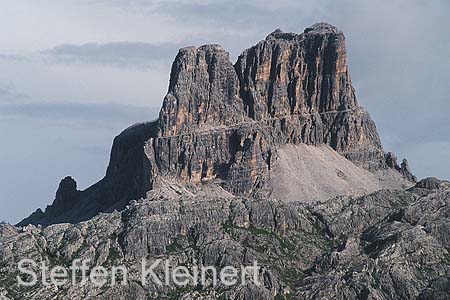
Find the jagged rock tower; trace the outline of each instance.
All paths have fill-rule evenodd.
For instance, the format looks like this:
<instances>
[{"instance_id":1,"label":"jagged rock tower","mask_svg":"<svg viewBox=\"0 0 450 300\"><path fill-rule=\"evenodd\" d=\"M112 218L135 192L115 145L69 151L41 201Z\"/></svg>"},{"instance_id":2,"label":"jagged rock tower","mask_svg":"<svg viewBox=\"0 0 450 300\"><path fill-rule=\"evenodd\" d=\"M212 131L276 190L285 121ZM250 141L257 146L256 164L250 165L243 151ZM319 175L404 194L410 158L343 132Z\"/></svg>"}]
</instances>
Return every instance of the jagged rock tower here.
<instances>
[{"instance_id":1,"label":"jagged rock tower","mask_svg":"<svg viewBox=\"0 0 450 300\"><path fill-rule=\"evenodd\" d=\"M131 200L143 198L164 179L188 185L217 184L227 192L256 198L273 197L294 201L311 201L316 196L322 199L343 194L362 193L384 187L388 180L393 188L414 179L406 163L399 167L392 155L385 155L374 123L367 112L358 104L348 70L344 35L333 26L320 22L298 34L276 30L256 45L244 51L233 66L227 52L219 45L181 48L172 66L168 92L164 99L158 120L130 127L115 138L106 175L102 180L84 191L77 191L72 179L66 178L61 185L54 203L43 212L39 210L19 224L48 224L62 222L74 222L91 218L95 214L124 208ZM310 185L323 180L324 174L329 174L330 180L312 187L316 194L310 194L307 185L300 196L295 190L306 182ZM287 174L298 179L292 186L287 186L275 177ZM300 174L311 168L323 170L316 178L305 178ZM292 168L291 163L302 167ZM379 179L388 176L389 180ZM364 187L359 190L355 185Z\"/></svg>"}]
</instances>

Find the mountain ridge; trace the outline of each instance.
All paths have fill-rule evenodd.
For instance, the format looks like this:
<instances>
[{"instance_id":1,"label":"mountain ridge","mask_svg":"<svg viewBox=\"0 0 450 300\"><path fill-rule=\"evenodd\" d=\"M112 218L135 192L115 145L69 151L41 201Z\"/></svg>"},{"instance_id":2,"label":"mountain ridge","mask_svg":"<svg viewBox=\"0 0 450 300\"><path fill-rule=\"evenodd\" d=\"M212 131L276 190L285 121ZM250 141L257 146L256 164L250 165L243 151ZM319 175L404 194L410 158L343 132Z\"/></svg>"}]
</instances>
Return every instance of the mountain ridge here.
<instances>
[{"instance_id":1,"label":"mountain ridge","mask_svg":"<svg viewBox=\"0 0 450 300\"><path fill-rule=\"evenodd\" d=\"M264 191L273 187L265 187L271 176L271 166L277 157L277 149L287 144L327 145L361 168L382 174L384 170L393 169L401 175L393 179L401 187L415 180L406 163L404 168L400 167L392 154L385 154L374 123L367 112L358 103L351 81L346 61L345 38L342 32L327 23L317 23L300 34L284 32L277 30L268 35L264 40L244 51L233 65L222 46L214 44L180 49L172 66L168 90L156 121L134 125L125 130L114 139L110 160L105 177L97 183L83 191L78 191L76 199L72 197L56 201L43 212L40 209L17 225L36 224L45 225L62 222L75 222L89 219L100 212L109 212L122 209L132 200L146 197L158 176L176 178L182 182L196 184L219 181L224 189L238 195L264 198L272 195Z\"/></svg>"}]
</instances>

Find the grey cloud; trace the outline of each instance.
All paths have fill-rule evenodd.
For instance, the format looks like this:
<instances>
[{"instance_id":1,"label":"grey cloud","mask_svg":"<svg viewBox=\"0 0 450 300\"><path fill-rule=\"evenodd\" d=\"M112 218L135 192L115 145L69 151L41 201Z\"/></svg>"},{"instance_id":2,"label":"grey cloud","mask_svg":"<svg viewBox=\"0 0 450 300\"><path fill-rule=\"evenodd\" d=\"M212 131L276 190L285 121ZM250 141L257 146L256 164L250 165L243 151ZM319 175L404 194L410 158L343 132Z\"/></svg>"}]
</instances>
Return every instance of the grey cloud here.
<instances>
[{"instance_id":1,"label":"grey cloud","mask_svg":"<svg viewBox=\"0 0 450 300\"><path fill-rule=\"evenodd\" d=\"M98 0L92 2L123 9L140 14L155 14L170 17L174 21L182 26L203 27L204 34L219 38L223 35L246 36L248 42L248 38L262 38L261 33L268 33L282 25L286 30L301 31L306 26L318 21L317 16L323 16L330 1L316 0L308 0L304 1L292 0L269 1L259 0L236 1L228 0L208 0L204 1L192 0L150 1L127 0L107 1Z\"/></svg>"},{"instance_id":2,"label":"grey cloud","mask_svg":"<svg viewBox=\"0 0 450 300\"><path fill-rule=\"evenodd\" d=\"M93 43L89 43L81 45L66 44L57 46L51 49L45 50L39 53L46 59L51 62L62 63L84 63L116 66L121 67L146 68L159 63L168 64L176 54L178 49L183 47L183 44L171 43L156 44L141 42L114 42L105 44Z\"/></svg>"},{"instance_id":3,"label":"grey cloud","mask_svg":"<svg viewBox=\"0 0 450 300\"><path fill-rule=\"evenodd\" d=\"M186 35L184 46L193 44L197 45L209 43L223 44L234 60L246 48L259 41L275 29L280 27L286 31L301 32L306 27L324 19L328 1L316 0L299 1L295 0L283 0L270 2L262 0L234 1L230 0L211 0L203 1L191 0L185 1L181 0L165 1L136 1L130 0L104 1L99 0L100 3L140 14L165 16L183 28L192 28L192 32L201 32L193 36Z\"/></svg>"},{"instance_id":4,"label":"grey cloud","mask_svg":"<svg viewBox=\"0 0 450 300\"><path fill-rule=\"evenodd\" d=\"M161 13L169 12L179 18L193 22L202 16L205 21L218 25L226 24L230 28L234 28L237 32L246 31L250 29L255 33L268 33L280 26L285 30L289 30L298 32L303 30L306 26L318 21L315 17L321 12L321 6L313 1L306 1L302 7L298 7L298 2L292 1L288 4L274 3L270 5L266 2L258 1L251 1L239 3L226 1L224 2L216 2L210 5L194 4L186 4L178 6L174 9L168 6L160 6ZM190 14L183 14L184 10Z\"/></svg>"},{"instance_id":5,"label":"grey cloud","mask_svg":"<svg viewBox=\"0 0 450 300\"><path fill-rule=\"evenodd\" d=\"M0 59L4 60L15 61L28 61L28 62L32 60L30 56L21 54L2 53L0 53L0 54Z\"/></svg>"},{"instance_id":6,"label":"grey cloud","mask_svg":"<svg viewBox=\"0 0 450 300\"><path fill-rule=\"evenodd\" d=\"M65 44L56 46L50 49L46 49L38 52L23 54L0 53L0 59L10 61L37 62L61 64L93 64L101 66L110 66L120 68L145 69L169 65L179 49L187 45L184 43L165 43L157 44L142 42L112 42L110 43L88 43L79 45L71 44Z\"/></svg>"},{"instance_id":7,"label":"grey cloud","mask_svg":"<svg viewBox=\"0 0 450 300\"><path fill-rule=\"evenodd\" d=\"M23 94L18 92L13 85L0 85L0 103L9 103L13 102L22 101L28 98L27 96Z\"/></svg>"},{"instance_id":8,"label":"grey cloud","mask_svg":"<svg viewBox=\"0 0 450 300\"><path fill-rule=\"evenodd\" d=\"M7 103L0 106L0 118L27 118L51 120L80 121L116 122L122 122L126 121L131 122L143 121L153 119L157 117L158 108L141 107L130 105L126 105L107 103L84 104L76 103Z\"/></svg>"},{"instance_id":9,"label":"grey cloud","mask_svg":"<svg viewBox=\"0 0 450 300\"><path fill-rule=\"evenodd\" d=\"M63 102L57 103L40 101L16 90L15 86L9 85L0 85L0 119L11 118L19 119L24 118L28 119L55 120L99 121L103 122L144 121L157 117L159 108L113 103L98 102L94 103L72 102Z\"/></svg>"}]
</instances>

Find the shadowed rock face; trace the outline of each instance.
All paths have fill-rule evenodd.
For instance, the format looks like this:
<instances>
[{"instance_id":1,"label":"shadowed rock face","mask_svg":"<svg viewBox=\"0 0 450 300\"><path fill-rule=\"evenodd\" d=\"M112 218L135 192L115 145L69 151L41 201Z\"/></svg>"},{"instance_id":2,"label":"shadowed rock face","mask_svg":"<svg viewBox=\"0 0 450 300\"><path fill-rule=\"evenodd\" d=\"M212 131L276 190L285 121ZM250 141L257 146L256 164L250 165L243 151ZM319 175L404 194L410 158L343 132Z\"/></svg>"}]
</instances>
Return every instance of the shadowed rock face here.
<instances>
[{"instance_id":1,"label":"shadowed rock face","mask_svg":"<svg viewBox=\"0 0 450 300\"><path fill-rule=\"evenodd\" d=\"M76 206L71 197L63 196L44 212L38 211L19 224L49 224L59 222L73 222L89 219L97 213L123 209L132 199L144 198L159 178L170 178L186 184L218 183L226 190L236 195L267 198L273 188L267 184L274 175L274 167L278 158L278 149L288 144L327 145L358 166L373 172L382 172L390 168L408 180L414 180L407 165L397 168L387 164L376 128L368 113L358 104L348 71L344 35L333 26L323 23L317 23L300 34L275 31L264 40L243 52L234 65L230 62L228 53L218 44L184 48L179 51L172 66L168 92L164 99L158 120L127 129L114 140L109 166L105 178L85 191L77 192Z\"/></svg>"},{"instance_id":2,"label":"shadowed rock face","mask_svg":"<svg viewBox=\"0 0 450 300\"><path fill-rule=\"evenodd\" d=\"M125 130L114 139L109 165L105 177L100 181L83 191L76 191L76 182L69 177L62 180L54 202L46 208L45 213L39 209L27 218L21 221L18 225L36 224L47 225L54 223L75 222L89 219L101 212L111 212L115 210L121 210L128 204L130 200L145 197L147 191L152 188L151 184L152 168L143 150L145 143L152 135L156 135L156 123L137 124Z\"/></svg>"}]
</instances>

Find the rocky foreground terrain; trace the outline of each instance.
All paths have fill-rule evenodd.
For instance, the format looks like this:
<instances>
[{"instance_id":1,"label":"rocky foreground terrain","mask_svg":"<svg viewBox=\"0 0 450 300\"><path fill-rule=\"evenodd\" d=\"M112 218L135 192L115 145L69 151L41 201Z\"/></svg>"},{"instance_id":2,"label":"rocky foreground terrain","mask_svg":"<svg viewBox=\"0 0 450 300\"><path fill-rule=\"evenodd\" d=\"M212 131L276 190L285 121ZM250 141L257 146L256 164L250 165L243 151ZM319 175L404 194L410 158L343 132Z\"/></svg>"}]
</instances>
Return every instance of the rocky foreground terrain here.
<instances>
[{"instance_id":1,"label":"rocky foreground terrain","mask_svg":"<svg viewBox=\"0 0 450 300\"><path fill-rule=\"evenodd\" d=\"M344 35L330 24L317 23L300 34L275 31L258 44L244 51L235 64L231 64L227 52L219 45L181 48L172 66L169 88L157 120L128 128L115 138L106 175L101 181L83 191L78 191L76 181L70 177L62 179L53 203L43 211L39 209L17 225L0 224L0 298L13 299L232 299L238 300L265 299L450 299L450 183L433 178L416 181L405 160L399 165L394 154L384 152L374 123L367 112L358 104L348 71ZM153 259L170 258L173 266L214 266L220 269L230 266L250 265L256 260L262 268L258 274L262 286L251 283L233 286L213 285L212 278L203 284L143 286L140 278L141 258ZM54 266L69 266L74 259L90 260L93 265L109 268L122 265L128 267L130 279L125 286L82 284L19 286L17 264L23 257Z\"/></svg>"},{"instance_id":2,"label":"rocky foreground terrain","mask_svg":"<svg viewBox=\"0 0 450 300\"><path fill-rule=\"evenodd\" d=\"M450 299L450 255L448 251L450 240L450 183L428 178L407 191L382 190L362 197L336 198L325 202L308 205L270 200L263 201L228 195L219 190L204 189L189 191L173 183L164 182L148 199L132 202L124 211L100 215L88 221L75 224L58 224L43 228L30 225L21 229L5 224L1 225L1 287L9 299L431 299ZM250 263L256 259L263 267L260 276L263 287L250 285L231 288L205 286L169 287L151 286L149 290L141 287L138 263L142 257L169 257L178 265L191 266L195 264L214 265L220 267ZM59 288L39 286L25 289L16 285L15 262L24 257L46 261L50 264L67 264L75 258L90 259L98 265L126 265L134 276L129 286L97 288L91 285L69 285Z\"/></svg>"}]
</instances>

